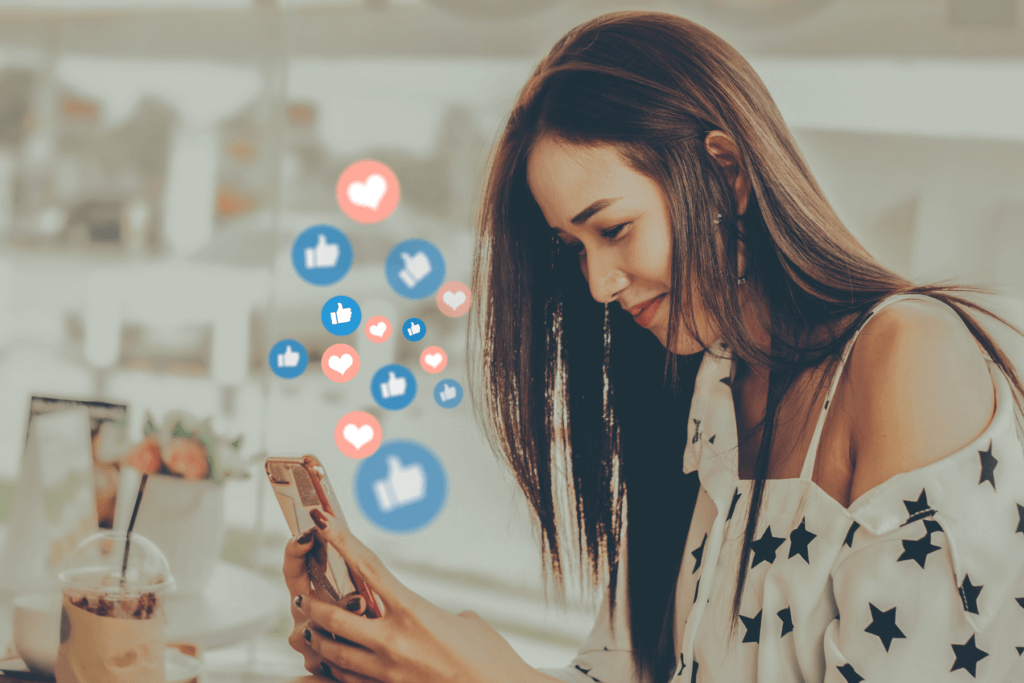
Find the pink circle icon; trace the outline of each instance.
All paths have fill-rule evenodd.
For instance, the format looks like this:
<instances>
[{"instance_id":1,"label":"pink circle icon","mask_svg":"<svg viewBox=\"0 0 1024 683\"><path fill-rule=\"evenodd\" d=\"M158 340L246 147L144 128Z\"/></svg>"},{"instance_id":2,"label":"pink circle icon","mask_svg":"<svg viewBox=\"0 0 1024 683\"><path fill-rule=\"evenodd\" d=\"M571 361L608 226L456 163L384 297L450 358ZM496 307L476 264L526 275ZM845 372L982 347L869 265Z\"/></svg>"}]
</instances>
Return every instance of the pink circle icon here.
<instances>
[{"instance_id":1,"label":"pink circle icon","mask_svg":"<svg viewBox=\"0 0 1024 683\"><path fill-rule=\"evenodd\" d=\"M352 411L344 416L337 422L334 434L336 445L342 453L351 458L358 459L363 459L375 453L381 444L382 432L379 422L369 413L362 411Z\"/></svg>"},{"instance_id":2,"label":"pink circle icon","mask_svg":"<svg viewBox=\"0 0 1024 683\"><path fill-rule=\"evenodd\" d=\"M433 374L441 372L447 366L447 355L441 347L437 346L431 346L424 349L420 356L420 363L422 368L427 372Z\"/></svg>"},{"instance_id":3,"label":"pink circle icon","mask_svg":"<svg viewBox=\"0 0 1024 683\"><path fill-rule=\"evenodd\" d=\"M364 224L375 224L387 218L397 206L400 198L400 187L397 178L392 170L383 163L370 159L364 159L350 165L341 173L336 188L336 198L341 209L351 219Z\"/></svg>"},{"instance_id":4,"label":"pink circle icon","mask_svg":"<svg viewBox=\"0 0 1024 683\"><path fill-rule=\"evenodd\" d=\"M367 338L376 343L382 343L391 337L392 327L390 322L385 316L373 316L367 320L364 329Z\"/></svg>"},{"instance_id":5,"label":"pink circle icon","mask_svg":"<svg viewBox=\"0 0 1024 683\"><path fill-rule=\"evenodd\" d=\"M448 317L460 317L469 311L472 303L472 296L469 288L463 283L456 281L448 281L437 291L436 300L438 309Z\"/></svg>"},{"instance_id":6,"label":"pink circle icon","mask_svg":"<svg viewBox=\"0 0 1024 683\"><path fill-rule=\"evenodd\" d=\"M321 361L322 370L326 377L332 381L340 383L348 382L357 375L360 365L359 355L354 348L346 344L336 344L331 346L323 353Z\"/></svg>"}]
</instances>

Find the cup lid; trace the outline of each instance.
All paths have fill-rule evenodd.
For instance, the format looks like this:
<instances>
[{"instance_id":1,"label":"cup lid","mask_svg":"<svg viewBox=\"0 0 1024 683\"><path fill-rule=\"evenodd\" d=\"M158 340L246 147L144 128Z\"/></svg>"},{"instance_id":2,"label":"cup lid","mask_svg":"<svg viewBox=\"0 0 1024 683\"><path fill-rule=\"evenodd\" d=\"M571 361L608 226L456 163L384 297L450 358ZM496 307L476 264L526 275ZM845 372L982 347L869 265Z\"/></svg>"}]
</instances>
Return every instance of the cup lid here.
<instances>
[{"instance_id":1,"label":"cup lid","mask_svg":"<svg viewBox=\"0 0 1024 683\"><path fill-rule=\"evenodd\" d=\"M128 561L124 571L124 580L122 585L122 566L125 554L126 532L105 530L86 538L79 544L62 565L58 578L62 588L75 588L108 594L150 592L161 592L173 590L175 584L165 555L153 542L136 532L132 532L128 546Z\"/></svg>"}]
</instances>

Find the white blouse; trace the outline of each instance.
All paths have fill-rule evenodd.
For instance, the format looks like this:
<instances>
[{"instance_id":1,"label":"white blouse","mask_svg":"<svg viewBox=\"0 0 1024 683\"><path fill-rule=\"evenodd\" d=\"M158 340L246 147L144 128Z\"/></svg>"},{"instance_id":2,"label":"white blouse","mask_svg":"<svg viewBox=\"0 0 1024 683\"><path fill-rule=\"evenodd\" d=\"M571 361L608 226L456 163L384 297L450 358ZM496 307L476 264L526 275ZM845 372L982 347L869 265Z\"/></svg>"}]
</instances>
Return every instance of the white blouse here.
<instances>
[{"instance_id":1,"label":"white blouse","mask_svg":"<svg viewBox=\"0 0 1024 683\"><path fill-rule=\"evenodd\" d=\"M768 479L752 548L737 628L730 636L730 617L752 481L738 479L736 426L731 385L736 370L731 351L719 341L705 355L697 374L683 464L684 472L698 471L701 483L677 584L674 629L676 664L672 683L792 683L797 682L852 683L978 681L1005 683L1024 681L1024 471L1024 451L1017 431L1011 387L996 364L987 359L996 394L996 412L990 424L973 443L934 463L893 477L862 495L847 509L810 480L827 409L857 334L848 345L828 391L799 479ZM607 596L592 631L569 667L541 670L569 683L625 683L635 681L626 609L626 552L623 546L614 625L609 623ZM936 299L918 295L898 295L883 300L872 313L902 298Z\"/></svg>"}]
</instances>

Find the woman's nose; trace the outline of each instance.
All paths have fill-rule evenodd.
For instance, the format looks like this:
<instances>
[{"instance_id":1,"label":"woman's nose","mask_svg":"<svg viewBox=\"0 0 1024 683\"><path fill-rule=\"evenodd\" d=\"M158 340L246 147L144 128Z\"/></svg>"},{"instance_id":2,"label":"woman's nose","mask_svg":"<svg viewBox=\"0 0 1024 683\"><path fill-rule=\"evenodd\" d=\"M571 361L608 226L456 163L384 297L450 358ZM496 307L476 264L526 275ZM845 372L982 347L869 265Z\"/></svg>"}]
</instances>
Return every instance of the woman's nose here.
<instances>
[{"instance_id":1,"label":"woman's nose","mask_svg":"<svg viewBox=\"0 0 1024 683\"><path fill-rule=\"evenodd\" d=\"M628 284L628 278L612 255L599 252L593 256L587 255L585 263L581 263L593 297L597 302L606 304L615 300L617 294L623 290Z\"/></svg>"}]
</instances>

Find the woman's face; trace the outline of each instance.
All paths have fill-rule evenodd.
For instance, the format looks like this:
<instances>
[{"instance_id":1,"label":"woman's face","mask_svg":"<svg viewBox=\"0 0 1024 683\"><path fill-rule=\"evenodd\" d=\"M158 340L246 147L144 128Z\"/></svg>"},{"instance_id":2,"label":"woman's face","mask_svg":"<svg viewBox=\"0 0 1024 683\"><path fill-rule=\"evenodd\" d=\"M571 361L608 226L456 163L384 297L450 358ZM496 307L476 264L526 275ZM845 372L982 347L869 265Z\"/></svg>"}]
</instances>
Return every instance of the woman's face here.
<instances>
[{"instance_id":1,"label":"woman's face","mask_svg":"<svg viewBox=\"0 0 1024 683\"><path fill-rule=\"evenodd\" d=\"M580 267L594 299L601 303L616 302L641 325L649 329L667 348L672 247L672 230L667 202L660 187L648 177L631 168L611 144L583 148L545 135L534 144L527 161L527 183L548 224L563 242L578 250ZM718 338L718 330L713 328L700 302L695 300L692 305L699 335L708 345ZM700 352L704 347L688 333L680 320L674 352L687 355Z\"/></svg>"}]
</instances>

